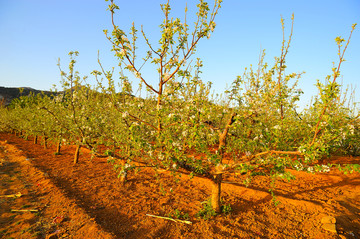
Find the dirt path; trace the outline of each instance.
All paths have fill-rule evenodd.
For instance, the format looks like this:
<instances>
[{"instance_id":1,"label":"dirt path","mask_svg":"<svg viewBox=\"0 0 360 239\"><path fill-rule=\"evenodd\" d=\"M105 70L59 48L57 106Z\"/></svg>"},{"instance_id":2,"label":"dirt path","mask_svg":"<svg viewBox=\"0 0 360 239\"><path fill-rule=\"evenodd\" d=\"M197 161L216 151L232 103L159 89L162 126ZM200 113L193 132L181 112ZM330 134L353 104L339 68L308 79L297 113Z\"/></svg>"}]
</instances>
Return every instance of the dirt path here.
<instances>
[{"instance_id":1,"label":"dirt path","mask_svg":"<svg viewBox=\"0 0 360 239\"><path fill-rule=\"evenodd\" d=\"M207 180L200 178L191 179L184 175L177 180L166 172L156 175L152 169L144 169L136 174L131 174L127 183L123 187L116 179L116 174L104 158L90 159L89 151L84 150L81 155L79 164L72 166L74 146L63 146L61 155L55 155L55 145L46 150L41 146L9 134L0 134L0 142L3 150L0 156L6 162L0 167L1 187L1 195L17 193L19 191L25 195L16 199L8 199L0 198L0 219L1 235L5 238L43 238L57 232L53 238L132 238L360 238L360 174L345 175L332 168L330 173L312 174L301 172L293 172L298 179L290 182L278 182L275 193L280 204L275 206L267 187L271 181L268 177L260 176L253 181L249 188L240 183L235 183L235 178L229 177L225 179L228 183L223 184L223 201L233 209L229 215L220 215L208 220L200 219L196 215L202 207L202 203L208 199L210 192ZM188 214L191 225L150 217L145 214L161 216L176 216ZM331 216L336 219L335 232L326 231L321 220L324 216ZM39 209L40 213L12 213L10 209L22 207ZM360 158L333 158L332 161L360 163ZM243 182L241 176L236 181Z\"/></svg>"}]
</instances>

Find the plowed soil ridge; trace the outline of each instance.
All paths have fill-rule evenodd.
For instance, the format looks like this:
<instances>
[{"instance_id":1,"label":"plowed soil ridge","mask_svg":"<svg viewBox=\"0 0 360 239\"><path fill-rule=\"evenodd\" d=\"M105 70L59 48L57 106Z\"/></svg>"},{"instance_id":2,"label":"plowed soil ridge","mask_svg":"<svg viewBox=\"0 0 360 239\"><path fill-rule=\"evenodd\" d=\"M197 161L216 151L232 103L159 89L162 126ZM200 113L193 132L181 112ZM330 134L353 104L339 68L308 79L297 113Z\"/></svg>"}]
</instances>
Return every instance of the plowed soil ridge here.
<instances>
[{"instance_id":1,"label":"plowed soil ridge","mask_svg":"<svg viewBox=\"0 0 360 239\"><path fill-rule=\"evenodd\" d=\"M1 144L7 149L7 157L22 163L29 169L24 173L22 166L21 173L34 182L43 182L32 190L44 198L37 203L51 206L43 208L43 217L55 218L58 214L66 218L58 226L57 237L90 238L260 238L360 238L360 175L356 173L345 175L334 168L328 173L312 174L300 171L291 171L298 179L288 182L278 180L275 191L276 199L279 204L275 207L274 200L268 190L271 178L259 175L251 183L249 187L245 187L242 176L228 175L222 186L222 198L224 203L231 206L231 213L227 215L218 215L208 220L200 219L196 215L202 207L202 203L208 199L210 194L210 186L207 179L196 177L191 179L186 175L174 177L167 172L156 172L151 168L144 168L136 174L131 173L125 185L121 185L106 158L91 158L88 150L83 150L78 165L73 165L73 155L76 149L72 146L62 146L62 155L55 155L55 146L51 146L46 149L42 146L12 135L0 133ZM179 214L189 214L190 225L147 216L148 214L175 218ZM331 232L324 229L321 220L325 216L336 217L336 232ZM332 157L325 162L344 163L360 163L360 158L348 157ZM2 227L9 226L4 222L0 221ZM45 179L38 179L39 175ZM37 236L42 239L43 234Z\"/></svg>"}]
</instances>

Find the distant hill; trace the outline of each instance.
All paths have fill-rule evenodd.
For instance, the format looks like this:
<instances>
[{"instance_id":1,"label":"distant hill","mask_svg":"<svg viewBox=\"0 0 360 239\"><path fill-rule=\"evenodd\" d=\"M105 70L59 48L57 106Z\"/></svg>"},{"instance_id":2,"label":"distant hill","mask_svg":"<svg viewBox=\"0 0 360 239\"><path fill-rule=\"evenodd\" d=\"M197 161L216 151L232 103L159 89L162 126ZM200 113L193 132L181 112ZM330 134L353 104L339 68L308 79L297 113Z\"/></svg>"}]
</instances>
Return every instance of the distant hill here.
<instances>
[{"instance_id":1,"label":"distant hill","mask_svg":"<svg viewBox=\"0 0 360 239\"><path fill-rule=\"evenodd\" d=\"M28 87L4 87L0 86L0 107L3 103L3 105L8 106L14 98L15 99L24 96L30 95L30 93L32 93L36 95L39 94L44 93L44 94L49 96L51 95L55 95L64 94L65 91L51 92L53 91L44 91L38 90ZM136 97L133 95L129 95L125 93L119 93L118 92L119 96L126 95L133 97ZM84 86L80 86L90 91L92 91L91 89ZM104 93L96 92L99 94L103 94ZM71 91L72 91L76 88L72 88Z\"/></svg>"},{"instance_id":2,"label":"distant hill","mask_svg":"<svg viewBox=\"0 0 360 239\"><path fill-rule=\"evenodd\" d=\"M43 93L51 95L53 93L49 91L44 91L38 90L28 87L21 87L15 88L1 87L0 85L0 102L4 104L6 106L10 104L12 100L21 96L26 96L30 94L31 93L36 94ZM22 91L22 93L20 89L24 89Z\"/></svg>"}]
</instances>

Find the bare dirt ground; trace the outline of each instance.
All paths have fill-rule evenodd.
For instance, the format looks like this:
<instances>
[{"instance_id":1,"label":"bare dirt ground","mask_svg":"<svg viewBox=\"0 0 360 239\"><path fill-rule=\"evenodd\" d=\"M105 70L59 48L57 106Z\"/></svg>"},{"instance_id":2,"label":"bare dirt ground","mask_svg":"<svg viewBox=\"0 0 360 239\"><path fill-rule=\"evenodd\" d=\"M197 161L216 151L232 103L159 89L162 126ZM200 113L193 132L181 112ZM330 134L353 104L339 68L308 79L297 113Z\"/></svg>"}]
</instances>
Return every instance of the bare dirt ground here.
<instances>
[{"instance_id":1,"label":"bare dirt ground","mask_svg":"<svg viewBox=\"0 0 360 239\"><path fill-rule=\"evenodd\" d=\"M360 175L356 173L345 175L333 167L330 172L315 174L293 171L297 179L289 182L277 181L275 193L276 199L280 202L276 207L268 190L271 178L258 175L248 188L242 184L242 176L228 176L222 186L222 198L224 203L231 206L231 213L226 215L218 215L206 221L196 216L203 204L210 196L210 185L206 179L196 177L192 179L187 175L183 175L177 180L167 172L156 173L150 168L145 168L136 174L131 173L125 185L121 185L106 158L91 158L88 150L82 150L78 165L73 165L73 155L76 149L72 146L62 146L62 155L55 155L55 145L50 145L47 150L38 144L34 145L31 138L27 141L10 134L0 133L0 238L222 238L360 238ZM333 157L325 161L335 163L360 163L360 158L350 157ZM148 216L147 214L175 218L180 215L189 214L187 220L193 223L189 224ZM337 219L326 224L322 220L326 215ZM21 197L4 197L20 193ZM324 229L333 227L334 232Z\"/></svg>"}]
</instances>

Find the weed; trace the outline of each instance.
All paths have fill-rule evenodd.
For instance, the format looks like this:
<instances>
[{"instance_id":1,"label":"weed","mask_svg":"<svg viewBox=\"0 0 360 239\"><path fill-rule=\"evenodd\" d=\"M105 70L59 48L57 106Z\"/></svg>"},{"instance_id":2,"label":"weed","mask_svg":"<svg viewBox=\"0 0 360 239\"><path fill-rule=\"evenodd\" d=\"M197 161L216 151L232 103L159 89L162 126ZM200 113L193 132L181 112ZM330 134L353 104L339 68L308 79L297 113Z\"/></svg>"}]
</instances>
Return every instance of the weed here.
<instances>
[{"instance_id":1,"label":"weed","mask_svg":"<svg viewBox=\"0 0 360 239\"><path fill-rule=\"evenodd\" d=\"M176 209L172 212L174 213L170 213L166 215L166 216L171 218L187 220L189 219L189 215L188 213L184 213L177 209Z\"/></svg>"},{"instance_id":2,"label":"weed","mask_svg":"<svg viewBox=\"0 0 360 239\"><path fill-rule=\"evenodd\" d=\"M221 208L222 213L223 213L227 215L231 214L232 209L230 204L224 204Z\"/></svg>"},{"instance_id":3,"label":"weed","mask_svg":"<svg viewBox=\"0 0 360 239\"><path fill-rule=\"evenodd\" d=\"M7 229L3 229L1 230L0 231L0 236L3 235L5 235L7 231Z\"/></svg>"},{"instance_id":4,"label":"weed","mask_svg":"<svg viewBox=\"0 0 360 239\"><path fill-rule=\"evenodd\" d=\"M211 203L211 199L209 199L201 204L204 206L200 210L196 215L196 216L205 220L207 220L214 216L218 215L212 207ZM223 203L222 199L220 203L224 205L221 206L221 212L226 215L232 214L231 213L232 209L230 204L224 204Z\"/></svg>"},{"instance_id":5,"label":"weed","mask_svg":"<svg viewBox=\"0 0 360 239\"><path fill-rule=\"evenodd\" d=\"M275 206L277 206L281 203L277 198L274 193L272 189L269 189L269 191L271 194L272 198L272 202L273 202Z\"/></svg>"},{"instance_id":6,"label":"weed","mask_svg":"<svg viewBox=\"0 0 360 239\"><path fill-rule=\"evenodd\" d=\"M40 232L36 232L32 234L32 237L37 238L41 237L42 235L42 233Z\"/></svg>"},{"instance_id":7,"label":"weed","mask_svg":"<svg viewBox=\"0 0 360 239\"><path fill-rule=\"evenodd\" d=\"M35 213L35 216L40 217L42 215L41 211L39 211Z\"/></svg>"},{"instance_id":8,"label":"weed","mask_svg":"<svg viewBox=\"0 0 360 239\"><path fill-rule=\"evenodd\" d=\"M202 203L203 208L196 214L196 216L205 220L207 220L216 215L218 215L212 207L211 203L211 199L208 199L208 200Z\"/></svg>"},{"instance_id":9,"label":"weed","mask_svg":"<svg viewBox=\"0 0 360 239\"><path fill-rule=\"evenodd\" d=\"M104 155L109 156L114 156L114 152L111 150L107 149L104 153Z\"/></svg>"}]
</instances>

